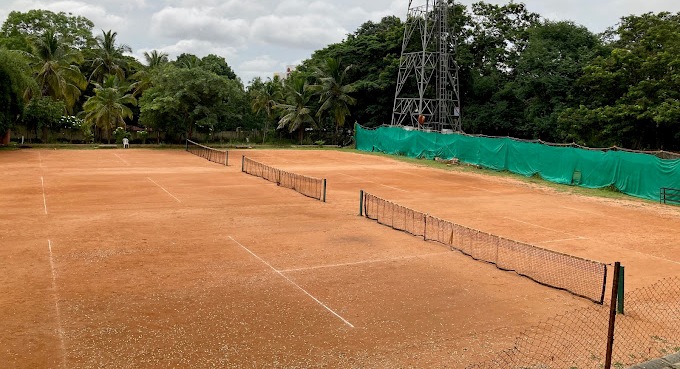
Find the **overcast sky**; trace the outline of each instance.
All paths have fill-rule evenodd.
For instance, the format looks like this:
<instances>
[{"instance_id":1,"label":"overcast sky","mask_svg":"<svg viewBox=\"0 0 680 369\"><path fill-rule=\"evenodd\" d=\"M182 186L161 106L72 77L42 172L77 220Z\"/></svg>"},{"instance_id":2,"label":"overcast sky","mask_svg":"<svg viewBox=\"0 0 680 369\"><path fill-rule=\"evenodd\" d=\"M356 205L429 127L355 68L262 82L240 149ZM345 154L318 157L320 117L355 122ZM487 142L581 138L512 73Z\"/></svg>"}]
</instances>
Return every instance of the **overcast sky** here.
<instances>
[{"instance_id":1,"label":"overcast sky","mask_svg":"<svg viewBox=\"0 0 680 369\"><path fill-rule=\"evenodd\" d=\"M168 53L171 59L184 52L202 57L210 53L223 56L246 85L254 76L271 77L274 72L283 72L288 64L296 64L312 55L313 51L342 40L366 21L379 21L383 16L394 15L404 18L408 7L409 0L284 0L280 1L264 0L0 0L0 19L3 23L11 10L47 9L56 12L62 11L87 17L95 23L94 34L100 34L102 29L118 32L118 41L131 47L135 56L142 60L143 53L154 49ZM663 11L680 12L680 0L524 0L529 10L551 20L570 20L587 27L594 32L600 32L617 23L621 16ZM477 0L460 0L462 4L470 5ZM508 1L487 0L488 3L507 3ZM414 0L414 4L424 4L425 0Z\"/></svg>"}]
</instances>

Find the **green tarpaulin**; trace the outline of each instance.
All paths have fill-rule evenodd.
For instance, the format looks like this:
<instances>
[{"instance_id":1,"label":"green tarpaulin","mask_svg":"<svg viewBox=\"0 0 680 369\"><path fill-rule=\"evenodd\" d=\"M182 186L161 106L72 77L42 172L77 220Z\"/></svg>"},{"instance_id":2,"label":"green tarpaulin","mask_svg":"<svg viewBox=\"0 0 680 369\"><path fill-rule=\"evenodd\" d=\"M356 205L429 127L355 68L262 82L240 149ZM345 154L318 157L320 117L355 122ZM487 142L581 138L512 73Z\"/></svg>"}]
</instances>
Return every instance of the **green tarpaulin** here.
<instances>
[{"instance_id":1,"label":"green tarpaulin","mask_svg":"<svg viewBox=\"0 0 680 369\"><path fill-rule=\"evenodd\" d=\"M496 170L505 170L526 176L538 175L547 180L562 184L573 184L591 188L600 188L612 185L622 192L634 196L658 201L661 188L680 188L680 159L668 160L647 154L614 150L591 150L580 148L552 146L539 143L518 141L508 138L493 138L408 130L398 127L382 127L372 130L356 125L355 130L357 150L374 151L411 157L452 159L456 158L463 162L477 165Z\"/></svg>"}]
</instances>

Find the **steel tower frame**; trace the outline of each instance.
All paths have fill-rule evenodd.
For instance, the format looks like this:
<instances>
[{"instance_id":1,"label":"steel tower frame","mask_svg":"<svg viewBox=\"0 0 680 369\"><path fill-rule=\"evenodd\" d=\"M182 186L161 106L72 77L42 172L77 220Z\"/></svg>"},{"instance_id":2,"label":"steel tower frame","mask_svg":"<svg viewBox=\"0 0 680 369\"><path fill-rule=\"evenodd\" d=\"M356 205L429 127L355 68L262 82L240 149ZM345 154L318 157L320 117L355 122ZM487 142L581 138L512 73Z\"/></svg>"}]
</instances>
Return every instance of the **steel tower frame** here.
<instances>
[{"instance_id":1,"label":"steel tower frame","mask_svg":"<svg viewBox=\"0 0 680 369\"><path fill-rule=\"evenodd\" d=\"M391 124L420 130L441 132L462 131L461 123L458 66L451 52L455 52L455 41L448 23L449 6L447 0L426 0L424 5L413 6L413 0L409 0L409 6L405 28ZM412 91L416 86L418 91Z\"/></svg>"}]
</instances>

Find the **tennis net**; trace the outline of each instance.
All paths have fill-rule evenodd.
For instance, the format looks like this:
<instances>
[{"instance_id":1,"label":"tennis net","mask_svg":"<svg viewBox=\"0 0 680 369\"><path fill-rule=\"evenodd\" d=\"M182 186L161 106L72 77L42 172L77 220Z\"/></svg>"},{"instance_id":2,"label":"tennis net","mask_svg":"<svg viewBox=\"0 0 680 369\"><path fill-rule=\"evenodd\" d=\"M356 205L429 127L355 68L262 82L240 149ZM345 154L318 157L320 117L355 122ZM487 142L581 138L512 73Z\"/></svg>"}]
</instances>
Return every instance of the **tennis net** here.
<instances>
[{"instance_id":1,"label":"tennis net","mask_svg":"<svg viewBox=\"0 0 680 369\"><path fill-rule=\"evenodd\" d=\"M432 216L403 206L362 191L361 196L360 214L379 223L401 231L449 246L452 250L456 250L475 259L493 264L501 270L512 271L547 286L567 291L577 296L602 304L606 285L607 265L603 263L565 254L487 233Z\"/></svg>"},{"instance_id":2,"label":"tennis net","mask_svg":"<svg viewBox=\"0 0 680 369\"><path fill-rule=\"evenodd\" d=\"M203 158L209 161L221 164L228 166L228 150L220 150L212 148L202 145L190 140L186 140L186 151Z\"/></svg>"},{"instance_id":3,"label":"tennis net","mask_svg":"<svg viewBox=\"0 0 680 369\"><path fill-rule=\"evenodd\" d=\"M262 178L275 183L280 186L294 190L306 196L326 202L326 179L321 179L302 175L281 170L264 164L243 156L242 159L242 172Z\"/></svg>"}]
</instances>

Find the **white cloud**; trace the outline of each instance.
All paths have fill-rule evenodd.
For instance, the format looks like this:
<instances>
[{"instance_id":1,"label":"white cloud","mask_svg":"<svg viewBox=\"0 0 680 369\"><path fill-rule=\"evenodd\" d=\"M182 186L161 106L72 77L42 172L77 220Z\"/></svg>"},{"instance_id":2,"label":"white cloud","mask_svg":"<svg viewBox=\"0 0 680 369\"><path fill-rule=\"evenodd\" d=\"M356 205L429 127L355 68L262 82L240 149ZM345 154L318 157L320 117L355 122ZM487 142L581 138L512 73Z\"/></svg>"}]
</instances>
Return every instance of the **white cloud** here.
<instances>
[{"instance_id":1,"label":"white cloud","mask_svg":"<svg viewBox=\"0 0 680 369\"><path fill-rule=\"evenodd\" d=\"M328 45L328 44L341 41L347 33L345 29L333 19L316 15L298 16L281 16L272 14L256 19L253 23L250 36L253 41L257 41L267 44L271 44L283 47L299 48L303 49L312 50Z\"/></svg>"},{"instance_id":2,"label":"white cloud","mask_svg":"<svg viewBox=\"0 0 680 369\"><path fill-rule=\"evenodd\" d=\"M223 17L212 8L178 8L168 7L154 14L151 18L151 31L154 35L167 38L190 38L200 40L206 40L217 41L226 44L242 45L246 40L246 36L248 28L248 22L242 19L231 19Z\"/></svg>"}]
</instances>

